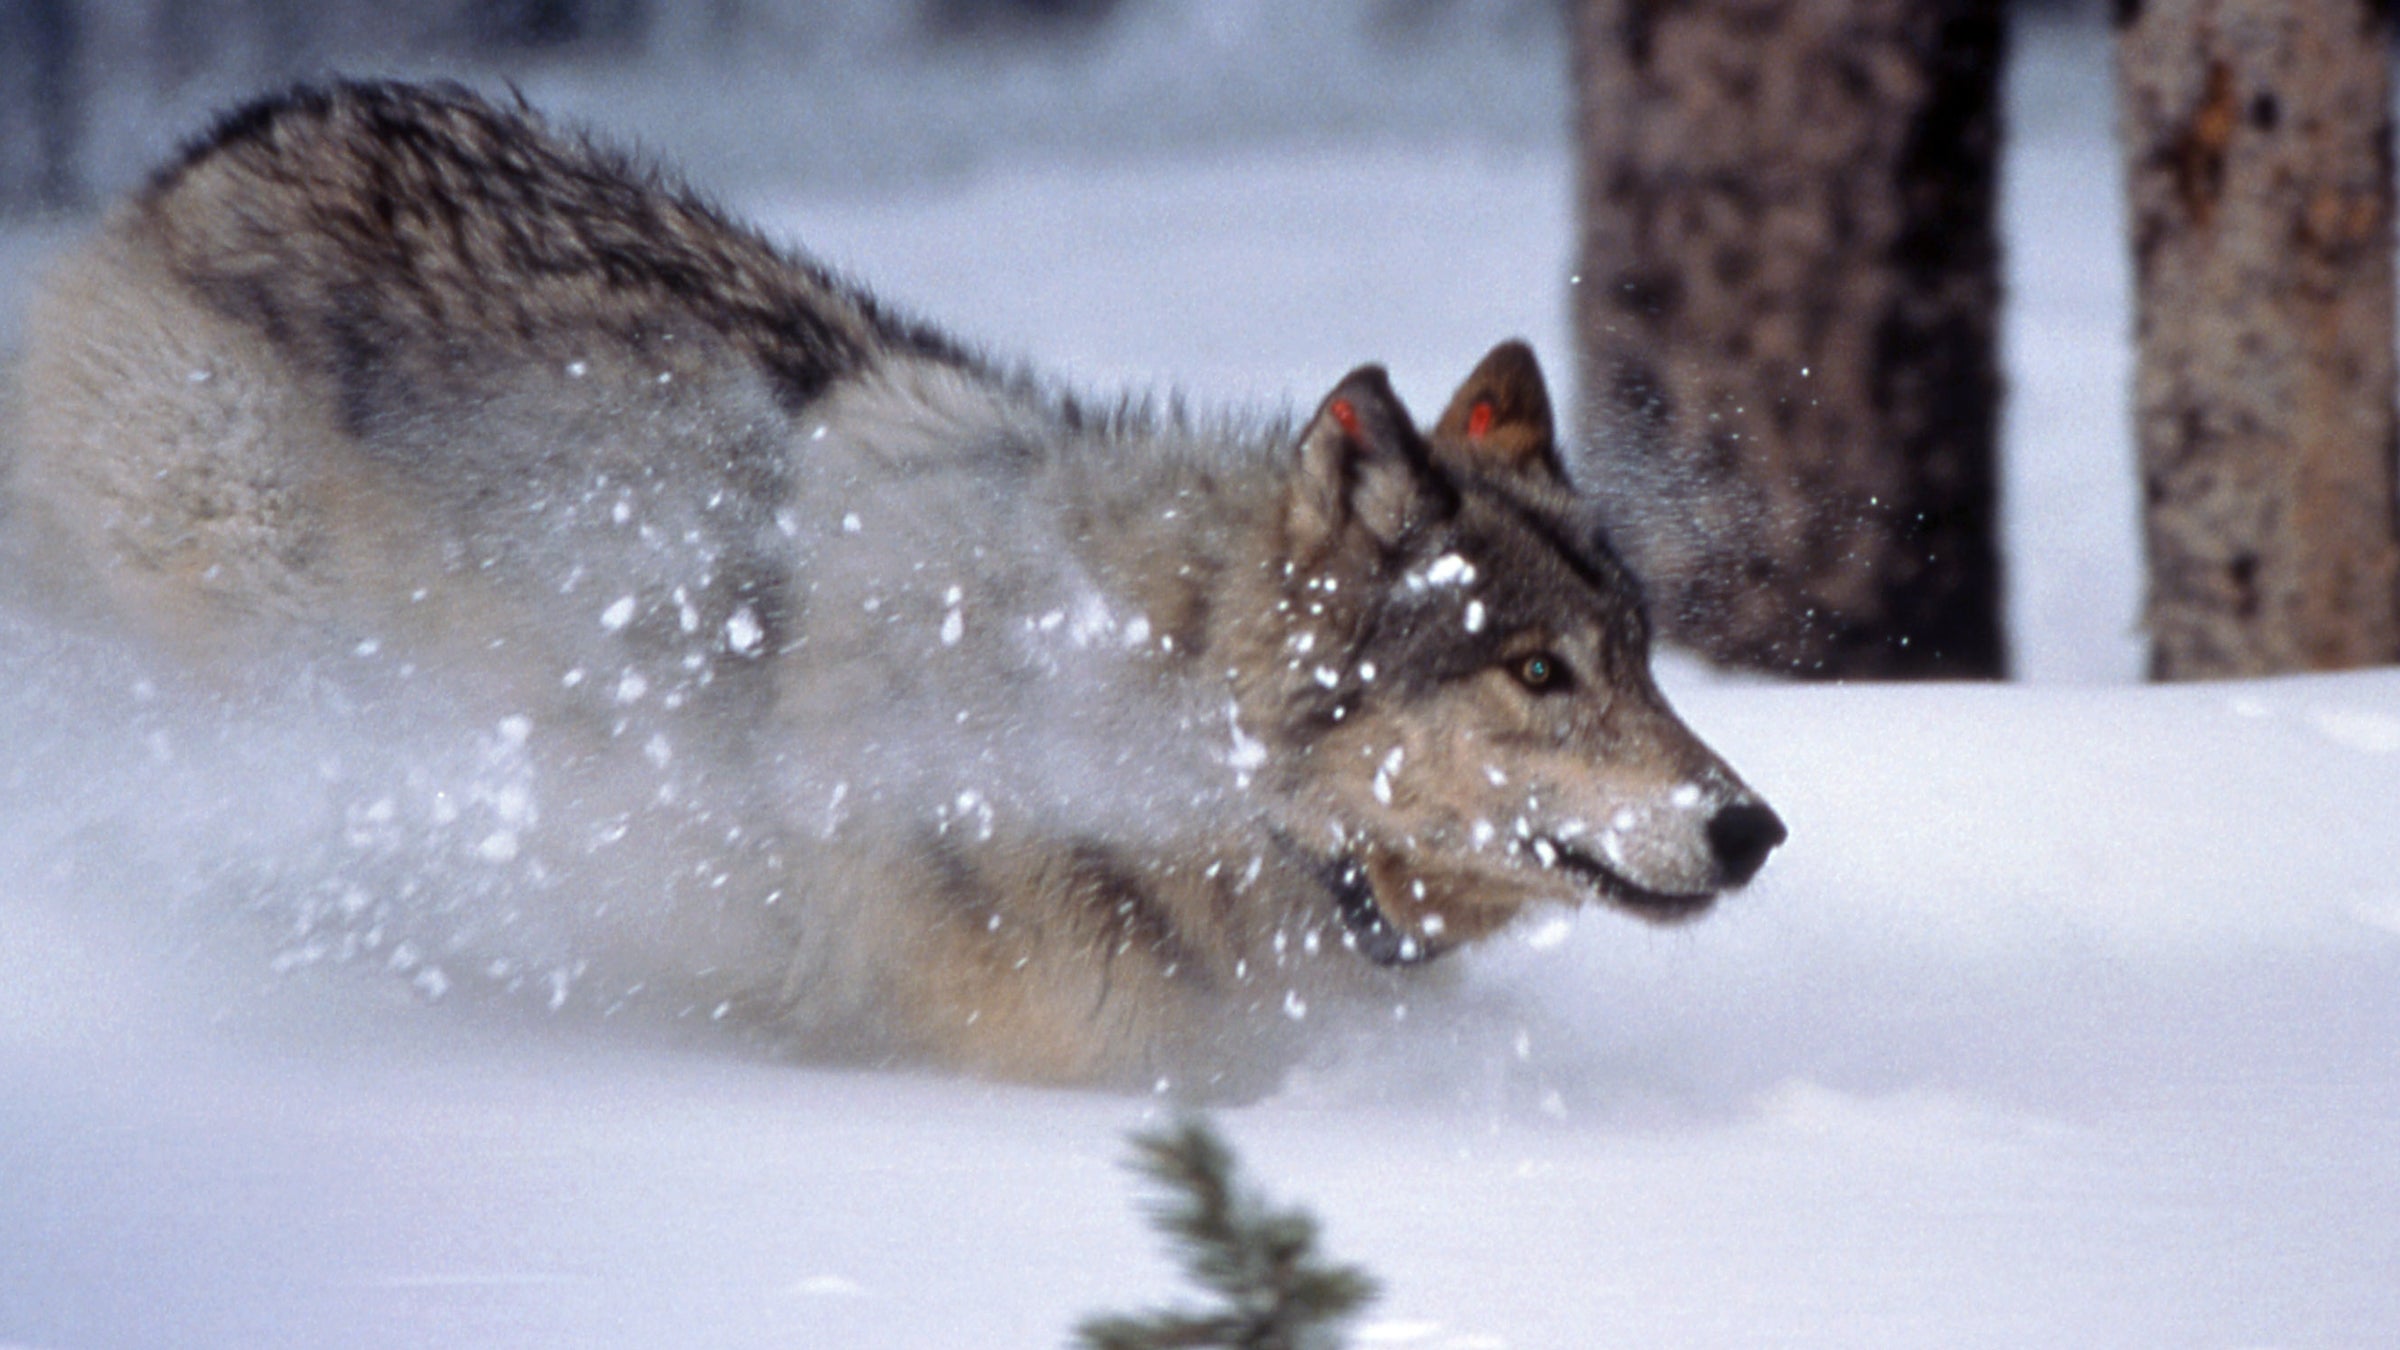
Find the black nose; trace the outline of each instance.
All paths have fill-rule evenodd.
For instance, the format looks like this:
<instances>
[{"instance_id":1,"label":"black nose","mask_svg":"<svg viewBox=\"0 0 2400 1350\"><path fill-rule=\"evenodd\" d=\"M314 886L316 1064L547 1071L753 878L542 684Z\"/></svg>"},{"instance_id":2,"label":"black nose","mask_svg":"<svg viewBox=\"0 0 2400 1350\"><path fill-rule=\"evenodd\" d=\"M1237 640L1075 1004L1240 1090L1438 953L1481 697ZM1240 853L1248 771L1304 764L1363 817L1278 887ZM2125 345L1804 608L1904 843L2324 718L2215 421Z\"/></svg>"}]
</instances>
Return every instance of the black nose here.
<instances>
[{"instance_id":1,"label":"black nose","mask_svg":"<svg viewBox=\"0 0 2400 1350\"><path fill-rule=\"evenodd\" d=\"M1706 834L1721 871L1730 887L1743 885L1757 873L1771 851L1786 840L1788 831L1777 815L1762 803L1748 801L1731 804L1718 811L1707 823Z\"/></svg>"}]
</instances>

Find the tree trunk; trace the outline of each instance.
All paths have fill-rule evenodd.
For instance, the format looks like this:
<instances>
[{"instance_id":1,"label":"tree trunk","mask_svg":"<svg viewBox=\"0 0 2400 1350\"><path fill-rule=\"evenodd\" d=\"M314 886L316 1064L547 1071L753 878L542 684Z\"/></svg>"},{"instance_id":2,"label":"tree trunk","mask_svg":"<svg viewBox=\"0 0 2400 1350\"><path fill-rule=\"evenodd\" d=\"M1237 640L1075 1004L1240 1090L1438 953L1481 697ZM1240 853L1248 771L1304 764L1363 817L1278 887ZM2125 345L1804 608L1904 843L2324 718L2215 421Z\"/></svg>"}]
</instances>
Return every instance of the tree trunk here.
<instances>
[{"instance_id":1,"label":"tree trunk","mask_svg":"<svg viewBox=\"0 0 2400 1350\"><path fill-rule=\"evenodd\" d=\"M80 66L79 17L73 0L7 0L0 4L0 215L12 211L59 211L81 202L80 151L84 128Z\"/></svg>"},{"instance_id":2,"label":"tree trunk","mask_svg":"<svg viewBox=\"0 0 2400 1350\"><path fill-rule=\"evenodd\" d=\"M637 50L648 29L647 0L474 0L469 13L469 35L478 45L510 52L570 51L625 53Z\"/></svg>"},{"instance_id":3,"label":"tree trunk","mask_svg":"<svg viewBox=\"0 0 2400 1350\"><path fill-rule=\"evenodd\" d=\"M2185 679L2348 667L2400 660L2400 509L2395 503L2393 166L2387 6L2373 0L2119 0L2118 41L2121 131L2130 176L2139 350L2135 391L2150 579L2147 615L2154 678Z\"/></svg>"},{"instance_id":4,"label":"tree trunk","mask_svg":"<svg viewBox=\"0 0 2400 1350\"><path fill-rule=\"evenodd\" d=\"M1581 263L1575 296L1589 470L1613 511L1612 536L1649 583L1663 633L1721 661L1818 677L1996 676L2004 671L1996 502L1998 248L1994 229L2003 0L1579 0L1575 39L1583 177Z\"/></svg>"}]
</instances>

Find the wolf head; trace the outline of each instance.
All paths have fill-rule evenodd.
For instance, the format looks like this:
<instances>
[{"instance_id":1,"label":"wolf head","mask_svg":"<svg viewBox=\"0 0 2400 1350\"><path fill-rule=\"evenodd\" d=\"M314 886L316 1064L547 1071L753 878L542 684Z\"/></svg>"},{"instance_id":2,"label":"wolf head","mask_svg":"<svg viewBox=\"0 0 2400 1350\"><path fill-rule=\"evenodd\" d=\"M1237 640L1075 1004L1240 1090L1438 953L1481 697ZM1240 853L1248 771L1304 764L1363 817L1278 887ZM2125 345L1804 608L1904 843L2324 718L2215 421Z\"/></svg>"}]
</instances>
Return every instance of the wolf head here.
<instances>
[{"instance_id":1,"label":"wolf head","mask_svg":"<svg viewBox=\"0 0 2400 1350\"><path fill-rule=\"evenodd\" d=\"M1671 710L1649 674L1650 629L1639 584L1610 549L1592 510L1563 473L1545 383L1529 348L1514 341L1494 349L1463 384L1429 436L1421 435L1378 367L1357 369L1329 394L1298 436L1284 517L1283 587L1270 637L1278 643L1274 689L1290 840L1319 867L1362 951L1383 963L1409 962L1497 929L1534 903L1601 900L1655 922L1689 918L1753 876L1786 834L1780 819Z\"/></svg>"}]
</instances>

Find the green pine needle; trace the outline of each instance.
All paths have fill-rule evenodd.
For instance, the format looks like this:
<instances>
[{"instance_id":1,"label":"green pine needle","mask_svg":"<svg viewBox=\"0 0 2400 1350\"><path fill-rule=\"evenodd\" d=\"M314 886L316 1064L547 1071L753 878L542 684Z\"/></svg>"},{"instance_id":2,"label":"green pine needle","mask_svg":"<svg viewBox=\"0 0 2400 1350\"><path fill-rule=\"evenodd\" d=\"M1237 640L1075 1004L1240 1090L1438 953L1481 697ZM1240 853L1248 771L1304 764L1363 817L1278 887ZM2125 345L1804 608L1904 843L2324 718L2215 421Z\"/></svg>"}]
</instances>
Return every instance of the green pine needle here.
<instances>
[{"instance_id":1,"label":"green pine needle","mask_svg":"<svg viewBox=\"0 0 2400 1350\"><path fill-rule=\"evenodd\" d=\"M1358 1267L1327 1263L1316 1254L1317 1223L1304 1209L1275 1210L1263 1197L1240 1188L1234 1154L1203 1118L1187 1117L1159 1131L1134 1136L1134 1167L1158 1184L1160 1194L1144 1208L1154 1226L1166 1233L1190 1280L1217 1296L1223 1307L1197 1313L1180 1310L1089 1318L1078 1327L1079 1343L1088 1350L1180 1350L1219 1347L1229 1350L1334 1350L1340 1325L1365 1307L1378 1293L1374 1280Z\"/></svg>"}]
</instances>

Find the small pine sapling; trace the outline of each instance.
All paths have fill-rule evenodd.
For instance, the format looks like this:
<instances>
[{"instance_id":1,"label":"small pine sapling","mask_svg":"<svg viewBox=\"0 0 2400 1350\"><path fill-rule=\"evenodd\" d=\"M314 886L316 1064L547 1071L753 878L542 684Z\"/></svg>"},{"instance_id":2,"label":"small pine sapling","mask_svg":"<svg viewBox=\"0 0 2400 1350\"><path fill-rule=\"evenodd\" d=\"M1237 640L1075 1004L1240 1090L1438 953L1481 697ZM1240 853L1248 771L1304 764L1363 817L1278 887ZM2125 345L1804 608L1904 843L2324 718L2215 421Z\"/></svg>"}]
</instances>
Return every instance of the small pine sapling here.
<instances>
[{"instance_id":1,"label":"small pine sapling","mask_svg":"<svg viewBox=\"0 0 2400 1350\"><path fill-rule=\"evenodd\" d=\"M1102 1315L1085 1320L1078 1328L1079 1344L1087 1350L1336 1350L1340 1327L1375 1298L1377 1283L1359 1267L1328 1263L1316 1253L1317 1223L1303 1208L1274 1209L1265 1197L1241 1187L1232 1150L1203 1118L1187 1117L1159 1131L1134 1136L1134 1168L1158 1184L1162 1194L1145 1208L1152 1224L1167 1235L1189 1278L1215 1296L1219 1306L1198 1311L1166 1310L1137 1315Z\"/></svg>"}]
</instances>

